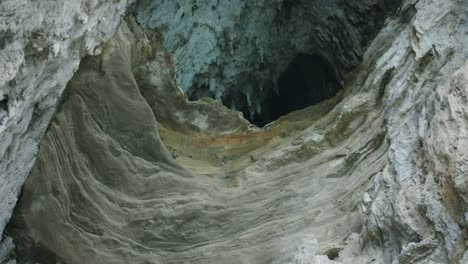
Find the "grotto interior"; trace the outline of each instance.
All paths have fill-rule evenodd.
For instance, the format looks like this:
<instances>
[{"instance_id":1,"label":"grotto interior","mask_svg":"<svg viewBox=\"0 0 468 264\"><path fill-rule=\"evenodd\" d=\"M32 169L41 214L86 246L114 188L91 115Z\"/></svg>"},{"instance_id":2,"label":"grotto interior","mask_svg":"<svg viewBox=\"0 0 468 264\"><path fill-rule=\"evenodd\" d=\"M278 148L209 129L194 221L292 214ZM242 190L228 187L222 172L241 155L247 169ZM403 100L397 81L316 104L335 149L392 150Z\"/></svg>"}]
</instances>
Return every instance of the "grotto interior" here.
<instances>
[{"instance_id":1,"label":"grotto interior","mask_svg":"<svg viewBox=\"0 0 468 264\"><path fill-rule=\"evenodd\" d=\"M468 179L468 154L461 146L468 144L468 50L468 2L457 0L257 0L196 0L186 1L152 0L100 0L28 1L0 0L0 64L5 73L0 75L0 264L95 264L162 263L244 264L468 263Z\"/></svg>"},{"instance_id":2,"label":"grotto interior","mask_svg":"<svg viewBox=\"0 0 468 264\"><path fill-rule=\"evenodd\" d=\"M247 109L243 111L245 117L250 120L253 124L262 126L271 122L291 112L305 108L336 96L337 92L343 88L338 80L334 70L319 55L297 54L294 58L288 65L284 71L274 83L274 87L266 88L270 91L261 103L261 113L255 113L251 120Z\"/></svg>"}]
</instances>

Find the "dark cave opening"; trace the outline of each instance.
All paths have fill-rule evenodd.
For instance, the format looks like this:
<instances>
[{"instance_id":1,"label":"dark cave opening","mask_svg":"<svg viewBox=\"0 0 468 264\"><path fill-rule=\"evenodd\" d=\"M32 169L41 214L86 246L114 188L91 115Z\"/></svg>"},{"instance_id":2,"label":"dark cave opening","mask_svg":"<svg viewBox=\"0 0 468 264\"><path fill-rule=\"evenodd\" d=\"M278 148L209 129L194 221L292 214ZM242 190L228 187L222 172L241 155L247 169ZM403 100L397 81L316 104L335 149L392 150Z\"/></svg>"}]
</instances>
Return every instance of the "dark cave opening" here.
<instances>
[{"instance_id":1,"label":"dark cave opening","mask_svg":"<svg viewBox=\"0 0 468 264\"><path fill-rule=\"evenodd\" d=\"M261 113L250 116L246 110L243 115L252 123L258 126L263 126L291 112L305 108L331 98L335 96L342 87L332 67L321 57L315 54L297 54L276 81L277 88L272 87L267 97L263 100Z\"/></svg>"}]
</instances>

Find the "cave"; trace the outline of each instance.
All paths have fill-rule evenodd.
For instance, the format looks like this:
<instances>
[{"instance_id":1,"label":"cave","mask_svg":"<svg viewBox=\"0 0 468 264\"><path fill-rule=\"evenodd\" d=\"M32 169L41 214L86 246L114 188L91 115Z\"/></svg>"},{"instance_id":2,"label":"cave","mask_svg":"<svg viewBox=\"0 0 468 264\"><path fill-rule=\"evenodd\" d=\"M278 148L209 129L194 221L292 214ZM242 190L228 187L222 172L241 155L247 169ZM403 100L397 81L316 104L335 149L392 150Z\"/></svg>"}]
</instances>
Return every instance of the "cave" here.
<instances>
[{"instance_id":1,"label":"cave","mask_svg":"<svg viewBox=\"0 0 468 264\"><path fill-rule=\"evenodd\" d=\"M97 0L31 1L30 5L1 0L0 9L6 19L6 39L0 46L6 60L0 83L0 264L82 264L249 263L253 264L362 263L468 263L467 239L468 191L468 152L462 147L468 144L468 68L467 59L468 25L463 18L468 7L461 1L390 0L295 0L167 1L161 0L111 1ZM403 5L390 14L389 5L400 1Z\"/></svg>"},{"instance_id":2,"label":"cave","mask_svg":"<svg viewBox=\"0 0 468 264\"><path fill-rule=\"evenodd\" d=\"M331 98L335 96L342 87L333 69L323 58L316 54L307 54L301 53L296 55L279 77L277 78L276 82L270 90L271 91L262 103L262 109L261 113L250 116L244 110L244 116L252 123L258 126L263 126L291 112L305 108Z\"/></svg>"}]
</instances>

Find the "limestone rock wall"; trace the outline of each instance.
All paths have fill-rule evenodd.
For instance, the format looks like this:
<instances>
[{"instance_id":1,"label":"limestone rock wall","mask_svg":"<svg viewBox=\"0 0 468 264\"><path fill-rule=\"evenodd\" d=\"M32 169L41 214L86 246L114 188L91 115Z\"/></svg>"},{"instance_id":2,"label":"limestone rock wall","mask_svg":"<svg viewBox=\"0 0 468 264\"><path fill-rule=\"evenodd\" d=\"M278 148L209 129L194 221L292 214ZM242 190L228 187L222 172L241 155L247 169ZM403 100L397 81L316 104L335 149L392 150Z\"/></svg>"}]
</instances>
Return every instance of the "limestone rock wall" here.
<instances>
[{"instance_id":1,"label":"limestone rock wall","mask_svg":"<svg viewBox=\"0 0 468 264\"><path fill-rule=\"evenodd\" d=\"M42 143L38 160L24 189L24 194L9 230L18 243L19 262L49 260L70 263L146 263L191 262L196 263L462 263L467 257L467 155L464 149L468 127L466 109L468 74L466 41L468 5L465 1L405 0L396 17L391 17L363 55L363 61L347 85L345 91L332 100L292 113L263 129L251 128L242 118L213 101L188 102L178 89L172 75L172 61L162 47L160 32L141 28L130 19L104 48L100 56L86 58L70 84L61 107ZM216 130L211 130L219 119L226 121Z\"/></svg>"},{"instance_id":2,"label":"limestone rock wall","mask_svg":"<svg viewBox=\"0 0 468 264\"><path fill-rule=\"evenodd\" d=\"M257 1L236 0L232 1L205 0L187 1L150 1L140 1L137 9L139 22L152 27L158 27L164 35L164 45L174 56L177 80L182 89L190 96L197 98L205 96L221 99L232 108L239 110L249 109L251 114L262 111L261 104L264 98L275 90L276 80L298 53L318 54L335 67L337 77L343 81L344 75L358 64L368 42L374 37L387 15L400 1L369 0L365 1L307 0L295 1L291 0Z\"/></svg>"},{"instance_id":3,"label":"limestone rock wall","mask_svg":"<svg viewBox=\"0 0 468 264\"><path fill-rule=\"evenodd\" d=\"M388 154L389 165L376 179L375 196L369 207L370 211L367 220L367 233L369 237L383 237L384 257L399 254L398 260L402 263L459 263L466 249L467 235L466 202L467 170L466 150L458 150L467 143L464 135L467 131L465 110L467 86L466 71L467 48L465 44L468 39L468 3L464 1L407 1L402 8L403 13L411 14L409 21L401 15L399 24L390 23L374 41L363 60L373 63L363 65L374 69L361 84L364 89L373 89L383 94L384 107L387 133L390 143ZM379 48L385 52L378 52Z\"/></svg>"},{"instance_id":4,"label":"limestone rock wall","mask_svg":"<svg viewBox=\"0 0 468 264\"><path fill-rule=\"evenodd\" d=\"M468 125L467 105L468 91L468 3L463 0L405 0L393 16L388 18L376 37L361 51L362 61L347 81L345 90L335 98L290 114L263 129L253 128L240 116L212 100L188 102L177 86L173 75L180 49L174 49L175 64L162 46L163 35L177 34L177 26L168 31L146 29L129 18L97 56L85 58L68 86L61 105L46 134L8 232L16 240L19 263L50 263L296 263L463 263L467 262L468 155L466 150ZM137 20L148 25L159 19L169 21L172 13L164 13L155 6L171 9L177 2L141 1ZM28 128L19 138L40 137L56 104L54 97L43 120ZM176 10L190 10L184 16L194 15L208 6L185 2ZM226 8L226 13L239 11L244 5L228 7L225 2L213 8ZM6 258L1 249L11 250L11 240L7 238L0 248L0 262ZM366 13L365 4L357 5L347 0L347 7ZM17 156L1 160L18 163L26 160ZM15 138L18 134L2 132L2 136ZM249 3L251 12L258 12L253 1ZM25 149L25 153L31 162L34 154ZM191 52L192 48L189 40L186 52ZM277 1L281 8L286 1ZM341 7L344 2L332 2Z\"/></svg>"},{"instance_id":5,"label":"limestone rock wall","mask_svg":"<svg viewBox=\"0 0 468 264\"><path fill-rule=\"evenodd\" d=\"M81 57L90 54L100 54L100 44L110 38L119 24L122 15L131 1L124 0L112 1L88 0L48 1L16 0L1 0L0 5L0 234L2 234L14 208L20 189L33 165L39 142L46 129L55 110L63 89L78 67Z\"/></svg>"}]
</instances>

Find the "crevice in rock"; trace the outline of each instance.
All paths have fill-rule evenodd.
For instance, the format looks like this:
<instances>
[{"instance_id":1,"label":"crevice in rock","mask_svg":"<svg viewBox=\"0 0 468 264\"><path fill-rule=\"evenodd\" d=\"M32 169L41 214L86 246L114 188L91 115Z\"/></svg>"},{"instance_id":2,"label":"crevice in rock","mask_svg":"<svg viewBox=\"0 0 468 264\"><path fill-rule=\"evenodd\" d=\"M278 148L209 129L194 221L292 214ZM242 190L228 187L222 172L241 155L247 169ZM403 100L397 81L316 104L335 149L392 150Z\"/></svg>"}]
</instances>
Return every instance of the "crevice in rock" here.
<instances>
[{"instance_id":1,"label":"crevice in rock","mask_svg":"<svg viewBox=\"0 0 468 264\"><path fill-rule=\"evenodd\" d=\"M0 109L4 111L8 111L8 106L9 96L7 95L3 95L2 99L0 101Z\"/></svg>"}]
</instances>

